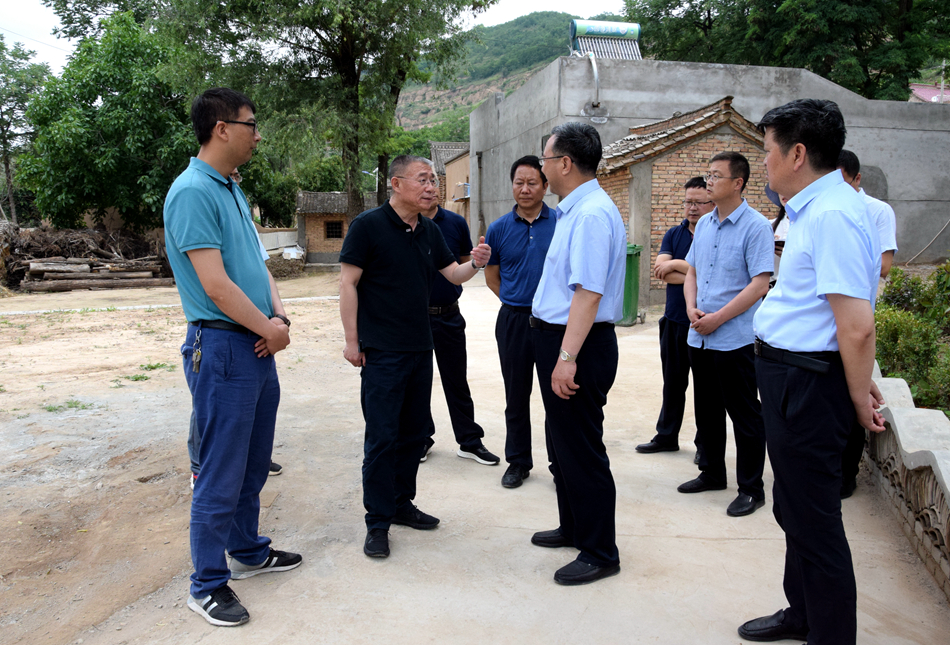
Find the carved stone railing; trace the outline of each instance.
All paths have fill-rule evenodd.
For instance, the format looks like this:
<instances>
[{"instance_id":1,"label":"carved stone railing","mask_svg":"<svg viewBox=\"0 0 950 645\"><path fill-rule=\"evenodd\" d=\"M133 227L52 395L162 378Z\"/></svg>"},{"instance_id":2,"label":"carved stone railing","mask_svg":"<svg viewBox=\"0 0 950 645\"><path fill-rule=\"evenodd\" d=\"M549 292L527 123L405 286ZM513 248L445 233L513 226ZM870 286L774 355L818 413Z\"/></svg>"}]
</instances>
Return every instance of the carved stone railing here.
<instances>
[{"instance_id":1,"label":"carved stone railing","mask_svg":"<svg viewBox=\"0 0 950 645\"><path fill-rule=\"evenodd\" d=\"M878 371L875 379L887 404L882 413L886 421L887 431L878 434L870 433L866 462L882 493L891 501L896 515L912 546L950 602L950 551L948 547L950 531L950 420L942 411L915 408L907 383L902 379L880 378Z\"/></svg>"}]
</instances>

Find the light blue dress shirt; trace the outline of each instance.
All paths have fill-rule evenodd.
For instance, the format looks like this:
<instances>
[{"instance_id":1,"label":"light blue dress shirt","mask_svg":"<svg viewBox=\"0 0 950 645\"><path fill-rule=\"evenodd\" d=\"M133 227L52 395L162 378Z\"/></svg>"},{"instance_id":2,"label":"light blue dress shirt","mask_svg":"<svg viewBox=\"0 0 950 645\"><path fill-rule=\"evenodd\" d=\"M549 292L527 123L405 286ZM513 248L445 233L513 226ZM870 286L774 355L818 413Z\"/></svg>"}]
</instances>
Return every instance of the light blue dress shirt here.
<instances>
[{"instance_id":1,"label":"light blue dress shirt","mask_svg":"<svg viewBox=\"0 0 950 645\"><path fill-rule=\"evenodd\" d=\"M838 351L836 322L826 294L838 294L870 301L874 306L881 263L881 251L876 227L869 217L863 198L846 183L837 169L812 183L786 203L786 211L791 223L782 258L781 271L777 282L755 315L754 329L757 336L772 346L798 352Z\"/></svg>"},{"instance_id":2,"label":"light blue dress shirt","mask_svg":"<svg viewBox=\"0 0 950 645\"><path fill-rule=\"evenodd\" d=\"M616 322L622 318L624 274L627 240L626 231L618 209L596 180L592 179L578 187L560 202L555 211L557 223L545 260L542 276L532 303L533 316L548 323L566 325L575 288L578 284L585 289L602 295L594 322Z\"/></svg>"},{"instance_id":3,"label":"light blue dress shirt","mask_svg":"<svg viewBox=\"0 0 950 645\"><path fill-rule=\"evenodd\" d=\"M717 312L731 301L758 275L772 272L774 267L774 235L768 220L744 201L721 223L717 208L697 221L693 242L685 260L695 269L697 281L697 308L707 314ZM760 303L757 301L751 308L724 323L709 335L704 336L691 328L688 333L687 343L692 347L731 352L754 342L752 319Z\"/></svg>"}]
</instances>

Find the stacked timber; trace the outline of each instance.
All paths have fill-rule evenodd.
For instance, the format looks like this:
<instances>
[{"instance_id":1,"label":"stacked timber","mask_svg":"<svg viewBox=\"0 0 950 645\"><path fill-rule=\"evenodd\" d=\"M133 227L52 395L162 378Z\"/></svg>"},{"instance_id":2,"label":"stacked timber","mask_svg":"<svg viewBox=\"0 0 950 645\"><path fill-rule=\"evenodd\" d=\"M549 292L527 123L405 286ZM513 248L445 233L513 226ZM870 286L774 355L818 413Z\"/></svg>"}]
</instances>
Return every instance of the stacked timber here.
<instances>
[{"instance_id":1,"label":"stacked timber","mask_svg":"<svg viewBox=\"0 0 950 645\"><path fill-rule=\"evenodd\" d=\"M161 278L161 265L157 256L148 256L140 259L107 261L99 259L57 257L20 261L28 266L26 277L20 284L21 290L32 292L55 292L88 289L107 289L174 286L174 278Z\"/></svg>"}]
</instances>

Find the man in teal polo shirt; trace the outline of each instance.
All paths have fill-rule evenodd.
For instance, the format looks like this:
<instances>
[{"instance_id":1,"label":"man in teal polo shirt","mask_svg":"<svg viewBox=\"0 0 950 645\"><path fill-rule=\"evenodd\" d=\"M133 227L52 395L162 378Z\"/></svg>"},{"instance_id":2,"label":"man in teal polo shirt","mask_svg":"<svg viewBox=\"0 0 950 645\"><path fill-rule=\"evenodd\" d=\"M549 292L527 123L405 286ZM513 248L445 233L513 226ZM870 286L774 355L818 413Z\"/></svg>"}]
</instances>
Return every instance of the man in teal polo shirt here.
<instances>
[{"instance_id":1,"label":"man in teal polo shirt","mask_svg":"<svg viewBox=\"0 0 950 645\"><path fill-rule=\"evenodd\" d=\"M249 615L227 581L294 568L303 561L300 555L270 549L270 539L258 534L259 494L268 475L280 389L273 355L289 344L289 324L276 285L264 263L265 257L247 204L228 176L232 170L248 161L261 138L256 125L254 104L244 94L225 88L211 88L194 100L190 116L201 150L168 191L164 212L166 249L189 325L182 351L185 376L193 398L193 413L200 440L201 477L196 480L190 522L191 551L194 567L187 606L214 625L235 626L249 621ZM231 556L230 567L224 552Z\"/></svg>"}]
</instances>

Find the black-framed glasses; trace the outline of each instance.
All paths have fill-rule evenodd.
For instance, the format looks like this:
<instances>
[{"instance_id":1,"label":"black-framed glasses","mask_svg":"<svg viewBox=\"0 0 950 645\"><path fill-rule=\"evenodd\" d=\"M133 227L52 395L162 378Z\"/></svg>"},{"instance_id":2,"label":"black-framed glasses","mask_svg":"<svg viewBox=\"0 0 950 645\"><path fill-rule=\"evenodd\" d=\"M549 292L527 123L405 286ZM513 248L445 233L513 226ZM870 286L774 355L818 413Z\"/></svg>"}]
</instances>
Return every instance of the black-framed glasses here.
<instances>
[{"instance_id":1,"label":"black-framed glasses","mask_svg":"<svg viewBox=\"0 0 950 645\"><path fill-rule=\"evenodd\" d=\"M707 205L713 202L709 201L695 201L687 200L682 203L687 209L693 207L699 207Z\"/></svg>"},{"instance_id":2,"label":"black-framed glasses","mask_svg":"<svg viewBox=\"0 0 950 645\"><path fill-rule=\"evenodd\" d=\"M259 133L258 125L257 122L250 122L231 120L222 120L221 122L232 124L240 124L248 126L252 128L255 133Z\"/></svg>"},{"instance_id":3,"label":"black-framed glasses","mask_svg":"<svg viewBox=\"0 0 950 645\"><path fill-rule=\"evenodd\" d=\"M707 173L703 175L704 180L709 183L715 182L724 179L735 179L740 177L728 176L728 177L710 173Z\"/></svg>"},{"instance_id":4,"label":"black-framed glasses","mask_svg":"<svg viewBox=\"0 0 950 645\"><path fill-rule=\"evenodd\" d=\"M437 177L435 178L419 178L419 179L400 176L394 176L397 178L403 179L415 182L419 184L423 187L431 185L432 187L437 188L440 186L440 181Z\"/></svg>"},{"instance_id":5,"label":"black-framed glasses","mask_svg":"<svg viewBox=\"0 0 950 645\"><path fill-rule=\"evenodd\" d=\"M544 156L538 157L538 160L543 163L545 160L552 159L558 159L566 157L570 159L573 163L574 162L573 158L568 155L557 155L553 156Z\"/></svg>"}]
</instances>

